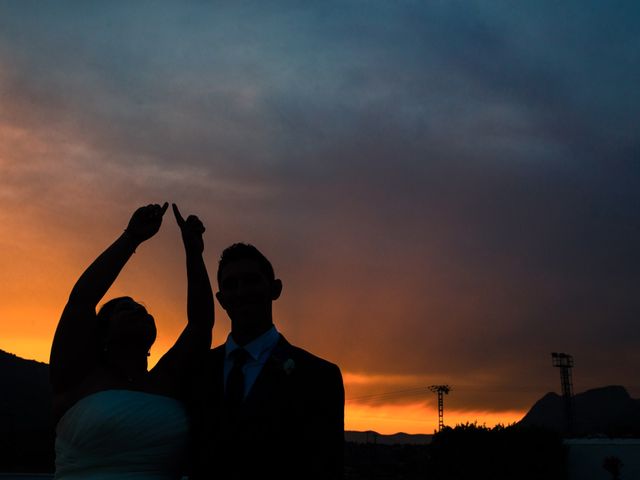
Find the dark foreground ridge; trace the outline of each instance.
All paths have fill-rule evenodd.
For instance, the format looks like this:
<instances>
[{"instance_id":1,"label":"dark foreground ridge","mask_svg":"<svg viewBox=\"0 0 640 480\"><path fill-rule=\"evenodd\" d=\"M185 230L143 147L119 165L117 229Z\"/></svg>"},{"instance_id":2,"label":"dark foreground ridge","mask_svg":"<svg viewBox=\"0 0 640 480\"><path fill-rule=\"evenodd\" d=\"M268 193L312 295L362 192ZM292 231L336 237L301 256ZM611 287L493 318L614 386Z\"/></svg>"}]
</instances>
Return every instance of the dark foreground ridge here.
<instances>
[{"instance_id":1,"label":"dark foreground ridge","mask_svg":"<svg viewBox=\"0 0 640 480\"><path fill-rule=\"evenodd\" d=\"M52 393L49 382L49 368L47 364L30 360L26 360L9 353L0 350L0 472L53 472L54 459L53 446L54 437L50 414Z\"/></svg>"}]
</instances>

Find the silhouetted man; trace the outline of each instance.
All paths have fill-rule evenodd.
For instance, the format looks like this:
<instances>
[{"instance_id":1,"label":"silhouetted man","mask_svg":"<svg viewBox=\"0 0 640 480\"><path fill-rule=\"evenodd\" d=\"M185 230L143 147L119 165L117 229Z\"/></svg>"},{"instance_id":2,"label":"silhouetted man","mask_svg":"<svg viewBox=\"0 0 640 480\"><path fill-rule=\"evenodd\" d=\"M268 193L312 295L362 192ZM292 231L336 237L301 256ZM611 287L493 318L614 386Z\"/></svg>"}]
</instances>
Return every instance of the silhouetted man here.
<instances>
[{"instance_id":1,"label":"silhouetted man","mask_svg":"<svg viewBox=\"0 0 640 480\"><path fill-rule=\"evenodd\" d=\"M194 416L194 478L218 478L337 479L343 476L344 420L344 389L340 371L337 366L289 343L277 330L273 323L272 302L278 299L282 290L282 282L275 277L271 263L254 246L238 243L225 249L219 261L217 299L231 320L231 332L225 344L212 350L196 385Z\"/></svg>"}]
</instances>

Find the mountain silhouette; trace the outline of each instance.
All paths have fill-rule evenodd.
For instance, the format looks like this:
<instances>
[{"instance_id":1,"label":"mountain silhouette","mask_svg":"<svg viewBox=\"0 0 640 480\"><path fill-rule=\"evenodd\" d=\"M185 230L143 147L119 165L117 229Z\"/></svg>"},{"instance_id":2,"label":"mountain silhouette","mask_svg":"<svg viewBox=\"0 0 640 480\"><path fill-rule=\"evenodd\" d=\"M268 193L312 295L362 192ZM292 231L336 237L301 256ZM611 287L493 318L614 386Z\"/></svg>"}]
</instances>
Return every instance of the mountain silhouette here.
<instances>
[{"instance_id":1,"label":"mountain silhouette","mask_svg":"<svg viewBox=\"0 0 640 480\"><path fill-rule=\"evenodd\" d=\"M53 447L54 435L51 420L51 388L49 382L49 368L47 364L30 360L26 360L4 351L0 350L0 431L0 471L10 471L52 472L54 453Z\"/></svg>"},{"instance_id":2,"label":"mountain silhouette","mask_svg":"<svg viewBox=\"0 0 640 480\"><path fill-rule=\"evenodd\" d=\"M578 435L636 436L640 434L640 400L631 398L626 389L621 386L608 386L589 390L575 395L573 400L574 424L572 434ZM519 423L524 426L535 426L547 428L564 434L569 433L567 431L563 397L555 393L548 393L537 401Z\"/></svg>"}]
</instances>

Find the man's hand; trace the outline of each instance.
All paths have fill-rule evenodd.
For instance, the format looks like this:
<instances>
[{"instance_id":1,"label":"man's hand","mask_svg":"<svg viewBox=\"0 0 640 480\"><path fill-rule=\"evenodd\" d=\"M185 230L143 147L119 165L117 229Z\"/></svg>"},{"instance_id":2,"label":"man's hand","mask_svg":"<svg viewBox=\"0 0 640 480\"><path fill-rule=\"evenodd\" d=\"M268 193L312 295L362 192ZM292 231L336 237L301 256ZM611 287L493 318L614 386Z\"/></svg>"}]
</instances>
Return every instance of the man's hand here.
<instances>
[{"instance_id":1,"label":"man's hand","mask_svg":"<svg viewBox=\"0 0 640 480\"><path fill-rule=\"evenodd\" d=\"M198 217L194 215L189 215L186 220L182 216L176 204L172 204L172 206L176 221L181 230L184 245L186 253L195 253L202 254L204 247L203 238L203 234L205 231L205 227Z\"/></svg>"},{"instance_id":2,"label":"man's hand","mask_svg":"<svg viewBox=\"0 0 640 480\"><path fill-rule=\"evenodd\" d=\"M138 208L133 214L125 231L134 241L141 243L147 240L153 236L159 231L162 221L163 216L168 207L168 203L166 201L163 206L156 204L150 204L146 206Z\"/></svg>"}]
</instances>

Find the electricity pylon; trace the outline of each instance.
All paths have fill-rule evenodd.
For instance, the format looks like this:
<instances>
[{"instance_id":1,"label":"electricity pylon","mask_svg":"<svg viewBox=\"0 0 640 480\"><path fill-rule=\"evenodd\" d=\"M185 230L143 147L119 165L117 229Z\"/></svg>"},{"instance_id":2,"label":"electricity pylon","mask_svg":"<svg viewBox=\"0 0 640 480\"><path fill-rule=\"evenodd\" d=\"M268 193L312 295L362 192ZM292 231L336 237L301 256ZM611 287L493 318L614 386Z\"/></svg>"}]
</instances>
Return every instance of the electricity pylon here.
<instances>
[{"instance_id":1,"label":"electricity pylon","mask_svg":"<svg viewBox=\"0 0 640 480\"><path fill-rule=\"evenodd\" d=\"M573 416L573 397L572 368L574 364L572 355L554 352L552 354L552 362L554 367L560 368L560 372L562 392L562 396L564 401L565 413L567 428L567 432L571 433L573 429L573 425L574 421Z\"/></svg>"},{"instance_id":2,"label":"electricity pylon","mask_svg":"<svg viewBox=\"0 0 640 480\"><path fill-rule=\"evenodd\" d=\"M431 385L428 389L434 393L437 393L438 399L438 431L442 430L444 426L443 415L444 406L443 401L443 394L447 394L451 391L451 387L447 385Z\"/></svg>"}]
</instances>

